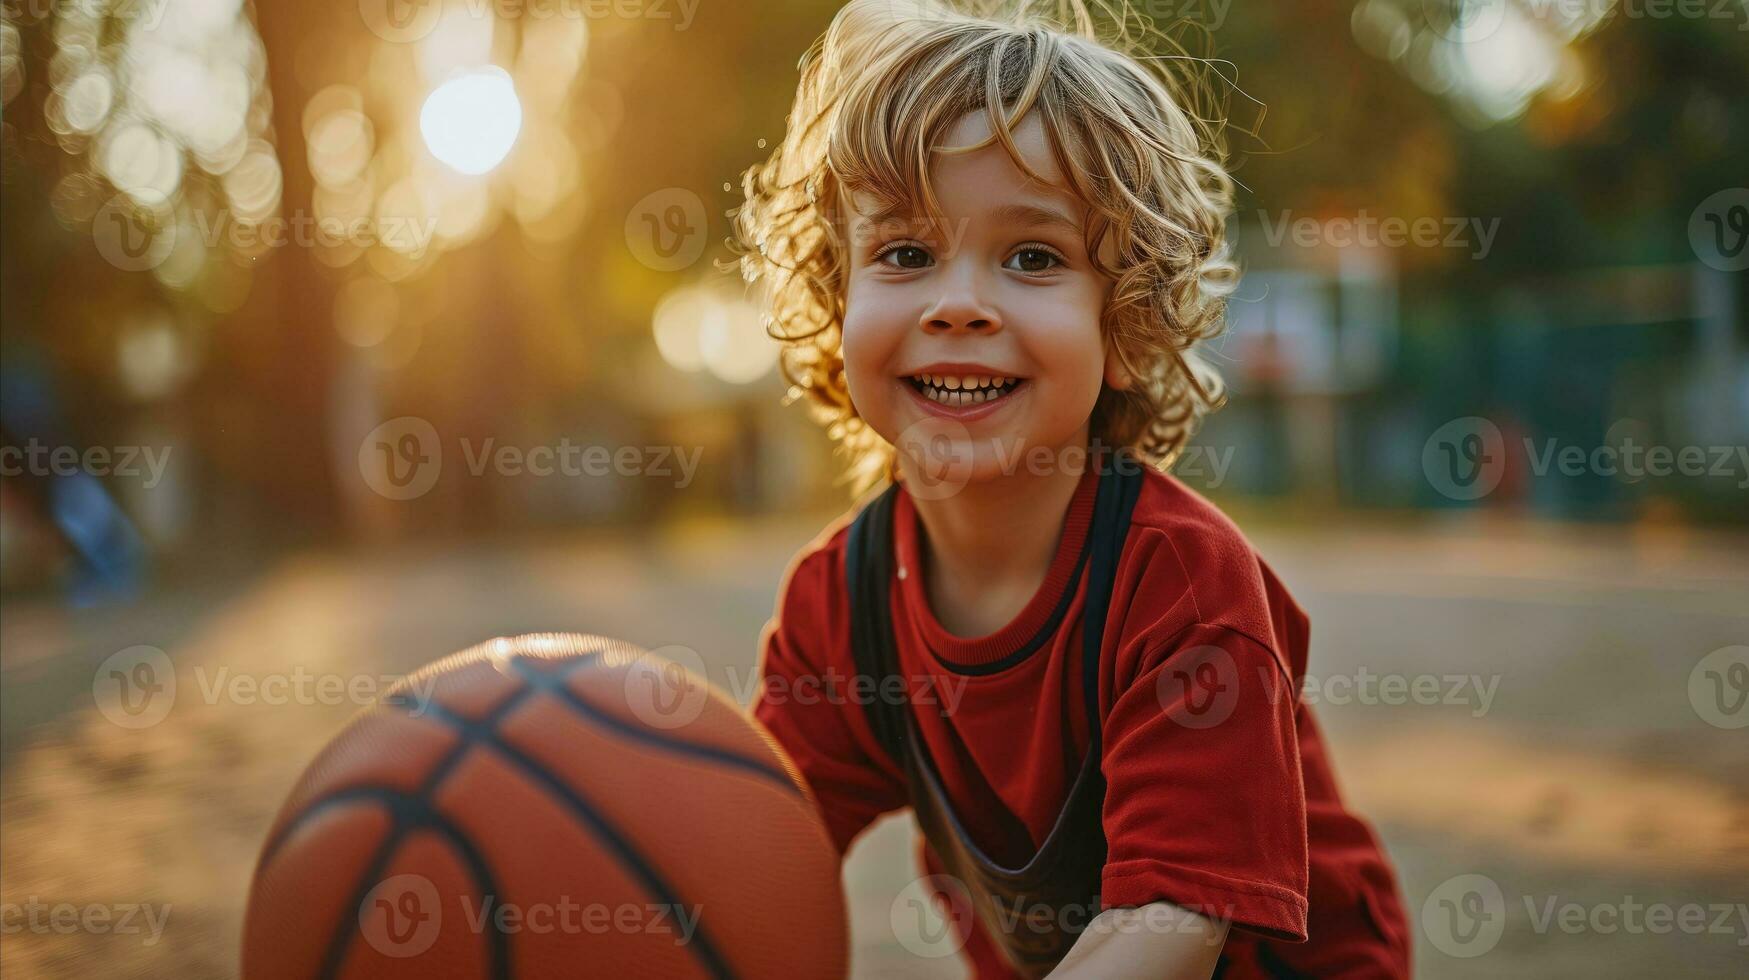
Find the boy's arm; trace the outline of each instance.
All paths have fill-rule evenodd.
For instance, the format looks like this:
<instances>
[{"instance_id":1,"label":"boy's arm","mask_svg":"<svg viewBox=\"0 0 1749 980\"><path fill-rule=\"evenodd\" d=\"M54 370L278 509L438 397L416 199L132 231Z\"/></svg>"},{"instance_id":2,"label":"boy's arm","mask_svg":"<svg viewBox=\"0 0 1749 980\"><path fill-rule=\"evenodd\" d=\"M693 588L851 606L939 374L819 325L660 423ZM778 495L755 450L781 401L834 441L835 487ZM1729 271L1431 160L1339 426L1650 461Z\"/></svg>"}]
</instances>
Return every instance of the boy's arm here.
<instances>
[{"instance_id":1,"label":"boy's arm","mask_svg":"<svg viewBox=\"0 0 1749 980\"><path fill-rule=\"evenodd\" d=\"M1048 980L1099 980L1117 976L1154 978L1158 980L1207 980L1213 975L1228 932L1229 922L1208 918L1162 901L1138 908L1107 909L1091 921L1061 963L1049 975Z\"/></svg>"},{"instance_id":2,"label":"boy's arm","mask_svg":"<svg viewBox=\"0 0 1749 980\"><path fill-rule=\"evenodd\" d=\"M1122 648L1113 678L1113 699L1104 721L1102 766L1108 783L1103 818L1109 847L1100 894L1107 908L1177 912L1159 919L1166 928L1149 928L1146 915L1134 933L1094 941L1099 949L1112 942L1164 954L1183 947L1187 965L1199 961L1204 951L1183 946L1179 940L1208 938L1198 918L1288 942L1307 939L1308 844L1306 806L1296 726L1297 697L1282 660L1270 646L1230 627L1195 622L1168 635L1154 634Z\"/></svg>"},{"instance_id":3,"label":"boy's arm","mask_svg":"<svg viewBox=\"0 0 1749 980\"><path fill-rule=\"evenodd\" d=\"M797 766L813 794L830 836L842 856L852 840L878 816L909 803L902 777L879 756L860 714L863 707L847 694L847 682L853 671L847 652L838 648L848 642L848 603L834 559L842 553L827 549L807 554L791 565L780 588L776 611L761 635L760 685L752 709L753 716L769 730Z\"/></svg>"}]
</instances>

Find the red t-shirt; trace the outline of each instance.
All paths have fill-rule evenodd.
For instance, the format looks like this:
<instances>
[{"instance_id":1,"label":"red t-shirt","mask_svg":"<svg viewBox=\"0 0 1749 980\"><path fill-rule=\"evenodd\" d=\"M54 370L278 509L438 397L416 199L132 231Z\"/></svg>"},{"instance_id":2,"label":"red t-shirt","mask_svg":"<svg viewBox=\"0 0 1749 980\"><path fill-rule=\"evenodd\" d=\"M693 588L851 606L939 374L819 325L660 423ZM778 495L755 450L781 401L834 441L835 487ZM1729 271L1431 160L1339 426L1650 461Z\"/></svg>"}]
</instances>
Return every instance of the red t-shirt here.
<instances>
[{"instance_id":1,"label":"red t-shirt","mask_svg":"<svg viewBox=\"0 0 1749 980\"><path fill-rule=\"evenodd\" d=\"M1172 476L1147 467L1115 576L1098 672L1108 853L1099 897L1106 908L1166 901L1231 920L1222 978L1304 973L1322 977L1407 976L1408 933L1393 873L1368 826L1343 808L1315 720L1297 697L1306 668L1308 619L1230 521ZM1092 519L1097 474L1089 468L1071 501L1045 582L1021 612L996 633L968 639L950 634L931 613L922 577L920 523L903 487L895 500L892 611L900 672L915 717L957 815L986 854L1007 867L1022 865L1049 833L1089 742L1081 692L1081 626L1087 576L1074 574ZM880 814L909 804L903 770L875 740L855 688L844 558L851 513L830 525L792 560L761 642L763 683L753 713L783 744L812 788L840 853ZM979 979L1013 976L975 922L964 949ZM943 869L925 842L922 862L930 875Z\"/></svg>"}]
</instances>

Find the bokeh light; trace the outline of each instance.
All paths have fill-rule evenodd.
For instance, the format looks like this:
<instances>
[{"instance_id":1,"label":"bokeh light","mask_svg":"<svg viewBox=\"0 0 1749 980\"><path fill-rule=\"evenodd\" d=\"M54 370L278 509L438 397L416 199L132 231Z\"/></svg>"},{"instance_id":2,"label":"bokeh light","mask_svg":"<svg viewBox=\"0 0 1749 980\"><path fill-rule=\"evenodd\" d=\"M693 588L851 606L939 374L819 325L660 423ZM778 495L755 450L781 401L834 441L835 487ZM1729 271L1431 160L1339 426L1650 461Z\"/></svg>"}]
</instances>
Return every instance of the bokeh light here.
<instances>
[{"instance_id":1,"label":"bokeh light","mask_svg":"<svg viewBox=\"0 0 1749 980\"><path fill-rule=\"evenodd\" d=\"M742 294L740 281L697 283L680 286L663 297L652 315L652 328L658 352L671 367L690 373L705 371L730 384L748 384L764 376L777 363L778 345L766 332L758 309Z\"/></svg>"},{"instance_id":2,"label":"bokeh light","mask_svg":"<svg viewBox=\"0 0 1749 980\"><path fill-rule=\"evenodd\" d=\"M1522 5L1511 0L1360 0L1351 11L1351 32L1358 46L1370 55L1391 62L1423 90L1452 99L1468 123L1491 126L1523 115L1539 95L1558 100L1571 99L1582 91L1590 78L1572 45L1617 15L1618 0L1598 0L1594 3Z\"/></svg>"},{"instance_id":3,"label":"bokeh light","mask_svg":"<svg viewBox=\"0 0 1749 980\"><path fill-rule=\"evenodd\" d=\"M426 100L420 114L420 130L429 149L436 158L461 173L475 175L486 173L503 161L514 144L522 124L522 106L509 75L500 68L486 68L461 74L442 83Z\"/></svg>"}]
</instances>

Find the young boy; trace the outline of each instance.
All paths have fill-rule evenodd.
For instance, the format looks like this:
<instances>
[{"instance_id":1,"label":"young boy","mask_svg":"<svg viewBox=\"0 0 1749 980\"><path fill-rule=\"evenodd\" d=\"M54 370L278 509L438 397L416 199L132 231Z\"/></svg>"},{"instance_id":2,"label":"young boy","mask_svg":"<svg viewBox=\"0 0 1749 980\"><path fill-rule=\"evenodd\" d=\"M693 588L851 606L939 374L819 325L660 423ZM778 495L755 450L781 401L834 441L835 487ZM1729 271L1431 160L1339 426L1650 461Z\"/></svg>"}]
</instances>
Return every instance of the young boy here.
<instances>
[{"instance_id":1,"label":"young boy","mask_svg":"<svg viewBox=\"0 0 1749 980\"><path fill-rule=\"evenodd\" d=\"M923 865L978 977L1407 977L1408 934L1392 870L1368 826L1343 808L1316 723L1297 695L1306 668L1307 618L1230 521L1166 472L1218 390L1189 348L1216 332L1237 273L1223 239L1231 192L1217 136L1176 101L1174 76L1126 45L1099 42L1083 8L1069 27L1017 13L986 19L904 0L853 0L807 54L785 142L745 179L747 202L737 216L745 272L766 290L787 376L850 455L860 491L886 484L862 509L827 528L791 562L761 648L764 684L754 712L794 757L841 852L880 813L911 805L924 836Z\"/></svg>"}]
</instances>

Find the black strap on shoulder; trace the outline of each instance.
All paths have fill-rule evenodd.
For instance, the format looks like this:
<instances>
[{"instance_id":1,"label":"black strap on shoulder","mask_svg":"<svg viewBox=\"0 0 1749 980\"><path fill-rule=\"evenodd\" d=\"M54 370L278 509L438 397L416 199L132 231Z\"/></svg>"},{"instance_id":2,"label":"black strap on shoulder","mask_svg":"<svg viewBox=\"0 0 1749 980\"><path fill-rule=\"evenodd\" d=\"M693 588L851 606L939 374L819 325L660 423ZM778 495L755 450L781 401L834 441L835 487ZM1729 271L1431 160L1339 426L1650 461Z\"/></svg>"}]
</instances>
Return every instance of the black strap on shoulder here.
<instances>
[{"instance_id":1,"label":"black strap on shoulder","mask_svg":"<svg viewBox=\"0 0 1749 980\"><path fill-rule=\"evenodd\" d=\"M1099 490L1096 497L1091 533L1094 537L1089 563L1088 583L1082 621L1083 647L1083 698L1090 740L1090 751L1095 759L1100 758L1102 722L1098 693L1100 659L1106 622L1110 609L1117 566L1131 525L1131 517L1144 480L1141 461L1119 448L1110 459L1107 469L1102 470Z\"/></svg>"},{"instance_id":2,"label":"black strap on shoulder","mask_svg":"<svg viewBox=\"0 0 1749 980\"><path fill-rule=\"evenodd\" d=\"M889 593L893 576L893 522L898 484L893 484L862 509L850 526L846 551L846 581L850 601L852 654L858 676L870 679L855 682L864 692L881 692L884 680L899 669ZM1091 542L1083 623L1083 694L1094 752L1099 750L1098 678L1101 648L1117 565L1129 530L1131 515L1142 485L1144 464L1126 451L1102 459L1090 532ZM905 705L877 695L862 699L870 729L898 766L903 766L910 735Z\"/></svg>"},{"instance_id":3,"label":"black strap on shoulder","mask_svg":"<svg viewBox=\"0 0 1749 980\"><path fill-rule=\"evenodd\" d=\"M851 610L851 645L857 676L871 679L852 683L866 692L881 692L883 680L897 670L896 651L890 602L890 587L893 571L892 542L893 513L899 485L895 482L862 510L853 521L848 535L846 554L846 580ZM890 704L878 694L862 699L870 729L897 766L903 766L908 742L908 730L902 704Z\"/></svg>"}]
</instances>

